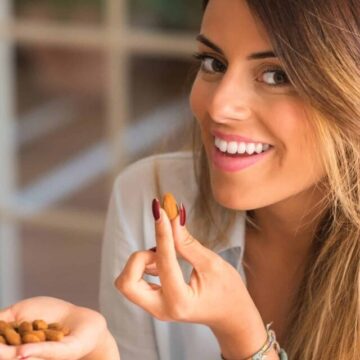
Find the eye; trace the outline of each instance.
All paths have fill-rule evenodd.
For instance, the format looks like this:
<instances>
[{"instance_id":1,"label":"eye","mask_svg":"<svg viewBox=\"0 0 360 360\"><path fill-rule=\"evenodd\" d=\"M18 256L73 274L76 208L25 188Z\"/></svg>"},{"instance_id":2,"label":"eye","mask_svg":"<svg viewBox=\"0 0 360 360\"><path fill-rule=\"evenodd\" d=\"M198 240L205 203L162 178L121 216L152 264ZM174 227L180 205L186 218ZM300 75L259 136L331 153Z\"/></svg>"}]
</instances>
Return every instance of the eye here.
<instances>
[{"instance_id":1,"label":"eye","mask_svg":"<svg viewBox=\"0 0 360 360\"><path fill-rule=\"evenodd\" d=\"M261 77L266 84L270 86L279 86L290 85L290 82L286 74L283 70L279 69L268 69L262 73Z\"/></svg>"},{"instance_id":2,"label":"eye","mask_svg":"<svg viewBox=\"0 0 360 360\"><path fill-rule=\"evenodd\" d=\"M217 73L222 73L226 71L226 65L225 65L219 60L212 56L202 53L196 53L192 55L195 59L200 61L201 65L201 70L205 72L206 73L212 74Z\"/></svg>"}]
</instances>

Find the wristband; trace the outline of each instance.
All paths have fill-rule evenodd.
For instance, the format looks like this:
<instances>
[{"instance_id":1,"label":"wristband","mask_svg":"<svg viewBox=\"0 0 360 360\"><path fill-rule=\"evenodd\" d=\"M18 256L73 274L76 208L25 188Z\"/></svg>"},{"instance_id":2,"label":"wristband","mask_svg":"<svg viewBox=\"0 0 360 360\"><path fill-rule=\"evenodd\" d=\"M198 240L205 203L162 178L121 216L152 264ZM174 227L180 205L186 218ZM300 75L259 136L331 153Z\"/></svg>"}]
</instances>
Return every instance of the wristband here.
<instances>
[{"instance_id":1,"label":"wristband","mask_svg":"<svg viewBox=\"0 0 360 360\"><path fill-rule=\"evenodd\" d=\"M284 350L280 348L279 344L276 340L276 336L275 333L270 327L272 324L272 322L266 325L267 336L267 340L266 341L259 351L247 358L241 360L265 360L267 356L266 355L270 350L273 346L278 354L280 355L281 360L287 360L287 356ZM228 360L230 359L226 359L221 353L221 359L224 360Z\"/></svg>"}]
</instances>

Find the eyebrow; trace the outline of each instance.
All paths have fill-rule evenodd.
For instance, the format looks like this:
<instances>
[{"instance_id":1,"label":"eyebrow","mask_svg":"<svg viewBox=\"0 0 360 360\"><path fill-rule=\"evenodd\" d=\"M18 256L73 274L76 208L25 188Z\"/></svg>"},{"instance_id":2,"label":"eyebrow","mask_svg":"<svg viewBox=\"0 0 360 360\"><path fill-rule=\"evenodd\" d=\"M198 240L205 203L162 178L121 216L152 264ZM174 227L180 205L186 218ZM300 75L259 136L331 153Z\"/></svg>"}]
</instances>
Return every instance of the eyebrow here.
<instances>
[{"instance_id":1,"label":"eyebrow","mask_svg":"<svg viewBox=\"0 0 360 360\"><path fill-rule=\"evenodd\" d=\"M196 40L211 48L222 55L225 56L224 51L219 47L202 34L199 34L196 38ZM275 53L274 52L269 50L270 51L259 52L251 54L247 56L247 60L252 60L268 58L273 58L277 57Z\"/></svg>"}]
</instances>

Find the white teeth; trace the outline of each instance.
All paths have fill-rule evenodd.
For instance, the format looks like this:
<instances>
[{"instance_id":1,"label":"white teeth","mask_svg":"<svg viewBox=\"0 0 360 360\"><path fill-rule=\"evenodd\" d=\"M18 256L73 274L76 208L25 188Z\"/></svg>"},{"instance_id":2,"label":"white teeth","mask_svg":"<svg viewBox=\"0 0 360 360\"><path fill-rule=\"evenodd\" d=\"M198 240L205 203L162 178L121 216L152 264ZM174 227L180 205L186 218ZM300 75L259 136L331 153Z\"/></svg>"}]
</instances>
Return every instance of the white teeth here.
<instances>
[{"instance_id":1,"label":"white teeth","mask_svg":"<svg viewBox=\"0 0 360 360\"><path fill-rule=\"evenodd\" d=\"M260 153L261 153L263 149L263 145L261 143L257 143L259 144L256 144L255 148L255 152L259 154Z\"/></svg>"},{"instance_id":2,"label":"white teeth","mask_svg":"<svg viewBox=\"0 0 360 360\"><path fill-rule=\"evenodd\" d=\"M254 153L255 149L255 145L254 143L250 143L246 145L246 152L250 155L252 155Z\"/></svg>"},{"instance_id":3,"label":"white teeth","mask_svg":"<svg viewBox=\"0 0 360 360\"><path fill-rule=\"evenodd\" d=\"M238 149L238 153L240 154L244 154L246 150L246 144L243 142L242 141L239 145Z\"/></svg>"},{"instance_id":4,"label":"white teeth","mask_svg":"<svg viewBox=\"0 0 360 360\"><path fill-rule=\"evenodd\" d=\"M221 140L219 138L215 138L215 146L218 148L220 148L220 144Z\"/></svg>"},{"instance_id":5,"label":"white teeth","mask_svg":"<svg viewBox=\"0 0 360 360\"><path fill-rule=\"evenodd\" d=\"M235 142L229 142L227 146L227 152L231 154L236 154L238 150L238 144Z\"/></svg>"},{"instance_id":6,"label":"white teeth","mask_svg":"<svg viewBox=\"0 0 360 360\"><path fill-rule=\"evenodd\" d=\"M268 144L257 143L257 144L253 143L237 142L233 141L227 142L226 141L219 138L215 137L215 146L222 152L226 152L230 154L243 154L247 153L247 154L251 155L255 153L260 154L260 153L269 149L270 145Z\"/></svg>"},{"instance_id":7,"label":"white teeth","mask_svg":"<svg viewBox=\"0 0 360 360\"><path fill-rule=\"evenodd\" d=\"M220 139L219 145L219 149L223 152L226 152L227 150L227 142L223 140Z\"/></svg>"}]
</instances>

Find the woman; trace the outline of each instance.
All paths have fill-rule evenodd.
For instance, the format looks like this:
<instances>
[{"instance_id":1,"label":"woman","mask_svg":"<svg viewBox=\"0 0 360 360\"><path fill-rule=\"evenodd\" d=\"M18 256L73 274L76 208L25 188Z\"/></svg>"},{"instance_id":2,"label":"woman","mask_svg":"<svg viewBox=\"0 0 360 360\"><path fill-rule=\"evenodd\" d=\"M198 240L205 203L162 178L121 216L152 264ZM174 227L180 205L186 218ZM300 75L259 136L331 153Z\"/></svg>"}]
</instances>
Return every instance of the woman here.
<instances>
[{"instance_id":1,"label":"woman","mask_svg":"<svg viewBox=\"0 0 360 360\"><path fill-rule=\"evenodd\" d=\"M120 349L122 359L219 359L221 351L224 359L263 359L285 358L284 352L279 353L271 331L265 326L271 322L278 342L292 360L355 360L360 352L359 266L360 260L360 225L359 202L360 164L359 9L352 0L304 1L209 0L204 3L205 11L198 42L201 65L190 96L191 107L198 124L200 143L195 143L193 155L189 153L168 154L145 159L131 166L118 177L111 200L104 243L101 291L101 307ZM150 203L155 193L159 197L166 191L172 191L178 200L184 203L188 213L186 225L184 206L176 220L170 221L155 198L152 208L155 221L154 235ZM107 347L112 357L115 352L113 345ZM157 245L156 251L142 250ZM77 307L67 313L76 316ZM112 340L105 329L104 339ZM50 358L36 352L37 358ZM114 289L115 278L117 287L125 297Z\"/></svg>"},{"instance_id":2,"label":"woman","mask_svg":"<svg viewBox=\"0 0 360 360\"><path fill-rule=\"evenodd\" d=\"M190 96L191 107L200 129L201 142L194 153L199 181L199 198L193 201L197 192L193 187L191 166L179 155L168 155L136 164L119 178L115 190L117 212L105 238L103 266L102 308L126 359L167 359L216 359L215 334L225 358L244 359L255 353L265 341L264 325L272 322L279 343L291 359L357 359L360 352L359 326L360 314L359 306L360 218L359 210L360 152L360 84L359 7L352 1L268 1L212 0L207 3L199 38L199 58L202 62ZM106 279L121 271L125 254L153 245L147 229L148 213L140 214L132 223L126 212L133 201L137 210L151 201L154 191L149 184L139 197L128 199L120 189L130 189L137 179L146 178L146 184L152 183L152 163L158 166L160 189L172 192L193 211L188 231L205 245L219 253L237 268L246 283L246 291L239 278L212 252L207 252L195 241L185 248L182 244L181 225L173 224L176 252L195 268L189 287L182 279L172 253L139 252L129 260L116 284L123 294L157 318L205 324L207 329L176 323L164 325L136 310L110 291ZM163 289L160 297L140 280L143 269L156 259ZM118 264L107 264L105 259L116 252ZM130 242L114 243L121 232ZM115 314L119 309L127 326L122 326ZM263 143L256 150L266 152L255 156L252 144ZM137 336L135 329L144 328L147 336ZM158 256L174 260L164 266ZM208 264L198 269L195 264L202 261ZM252 156L234 155L245 151ZM245 225L241 219L246 210ZM237 334L233 339L227 334Z\"/></svg>"}]
</instances>

